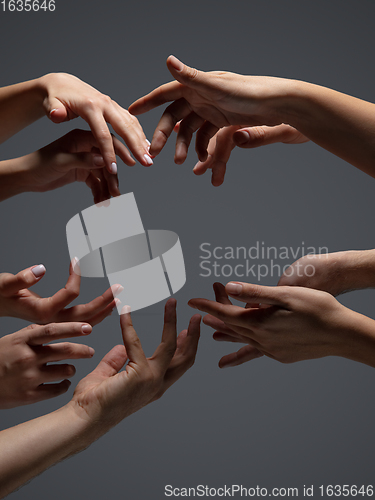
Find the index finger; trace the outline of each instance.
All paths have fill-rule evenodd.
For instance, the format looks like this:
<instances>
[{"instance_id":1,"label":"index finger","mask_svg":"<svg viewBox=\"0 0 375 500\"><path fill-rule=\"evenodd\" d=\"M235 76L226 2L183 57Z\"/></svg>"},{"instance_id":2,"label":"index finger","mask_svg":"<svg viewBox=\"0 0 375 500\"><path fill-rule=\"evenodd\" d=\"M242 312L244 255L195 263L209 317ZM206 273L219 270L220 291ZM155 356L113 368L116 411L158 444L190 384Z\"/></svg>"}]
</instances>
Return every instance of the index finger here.
<instances>
[{"instance_id":1,"label":"index finger","mask_svg":"<svg viewBox=\"0 0 375 500\"><path fill-rule=\"evenodd\" d=\"M86 323L74 322L76 323L71 322L67 323L53 323L45 325L32 325L24 330L26 334L26 338L25 341L30 345L39 345L56 340L87 335L92 332L92 326Z\"/></svg>"},{"instance_id":2,"label":"index finger","mask_svg":"<svg viewBox=\"0 0 375 500\"><path fill-rule=\"evenodd\" d=\"M131 114L135 115L142 114L168 102L174 101L183 97L184 86L177 81L173 81L162 85L155 89L147 95L140 98L130 105L128 109Z\"/></svg>"},{"instance_id":3,"label":"index finger","mask_svg":"<svg viewBox=\"0 0 375 500\"><path fill-rule=\"evenodd\" d=\"M122 335L127 354L130 362L133 362L140 366L148 366L147 360L145 355L140 341L137 335L133 325L130 313L130 306L124 306L121 312L120 318L120 322L122 333Z\"/></svg>"},{"instance_id":4,"label":"index finger","mask_svg":"<svg viewBox=\"0 0 375 500\"><path fill-rule=\"evenodd\" d=\"M161 343L157 348L150 361L157 361L158 369L164 374L168 367L176 351L177 335L177 324L176 303L176 299L169 299L165 305L164 324Z\"/></svg>"}]
</instances>

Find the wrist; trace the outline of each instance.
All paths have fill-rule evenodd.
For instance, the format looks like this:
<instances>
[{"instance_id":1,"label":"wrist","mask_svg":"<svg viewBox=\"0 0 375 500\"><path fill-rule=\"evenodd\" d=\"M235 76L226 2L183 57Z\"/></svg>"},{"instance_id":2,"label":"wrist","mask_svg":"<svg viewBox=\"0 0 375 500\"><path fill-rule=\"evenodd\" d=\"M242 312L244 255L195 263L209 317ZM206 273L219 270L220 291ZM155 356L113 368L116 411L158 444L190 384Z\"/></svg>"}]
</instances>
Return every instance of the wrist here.
<instances>
[{"instance_id":1,"label":"wrist","mask_svg":"<svg viewBox=\"0 0 375 500\"><path fill-rule=\"evenodd\" d=\"M32 190L29 185L27 173L29 167L32 161L32 155L26 155L26 156L0 162L0 201L2 201L13 196Z\"/></svg>"}]
</instances>

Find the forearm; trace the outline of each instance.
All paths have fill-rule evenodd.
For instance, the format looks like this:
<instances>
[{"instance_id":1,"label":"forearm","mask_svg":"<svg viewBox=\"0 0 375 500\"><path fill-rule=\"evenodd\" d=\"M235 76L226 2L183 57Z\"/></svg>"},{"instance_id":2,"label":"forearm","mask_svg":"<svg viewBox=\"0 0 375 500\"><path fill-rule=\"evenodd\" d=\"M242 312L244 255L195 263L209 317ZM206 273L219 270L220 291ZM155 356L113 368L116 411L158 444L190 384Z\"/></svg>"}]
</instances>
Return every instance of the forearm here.
<instances>
[{"instance_id":1,"label":"forearm","mask_svg":"<svg viewBox=\"0 0 375 500\"><path fill-rule=\"evenodd\" d=\"M71 406L67 405L57 411L0 432L0 498L2 498L27 482L31 479L58 462L84 449L94 440L88 430L88 426L84 419L80 418Z\"/></svg>"},{"instance_id":2,"label":"forearm","mask_svg":"<svg viewBox=\"0 0 375 500\"><path fill-rule=\"evenodd\" d=\"M375 367L375 322L374 320L356 312L347 309L347 313L340 319L344 321L339 341L338 350L337 355L359 362Z\"/></svg>"},{"instance_id":3,"label":"forearm","mask_svg":"<svg viewBox=\"0 0 375 500\"><path fill-rule=\"evenodd\" d=\"M2 161L0 163L0 201L2 201L23 192L33 191L33 187L31 183L31 179L28 178L28 172L37 161L37 153L32 153L23 157Z\"/></svg>"},{"instance_id":4,"label":"forearm","mask_svg":"<svg viewBox=\"0 0 375 500\"><path fill-rule=\"evenodd\" d=\"M0 143L4 142L13 135L40 118L45 114L43 106L43 101L47 95L43 77L37 79L5 87L0 88Z\"/></svg>"},{"instance_id":5,"label":"forearm","mask_svg":"<svg viewBox=\"0 0 375 500\"><path fill-rule=\"evenodd\" d=\"M321 86L299 81L290 81L291 89L285 99L280 99L277 105L281 120L294 127L312 141L360 169L375 178L375 104L364 101Z\"/></svg>"},{"instance_id":6,"label":"forearm","mask_svg":"<svg viewBox=\"0 0 375 500\"><path fill-rule=\"evenodd\" d=\"M375 288L375 250L365 250L361 251L347 251L328 254L329 258L334 259L336 265L334 270L335 278L340 281L340 287L341 293L353 290L357 290L369 288Z\"/></svg>"}]
</instances>

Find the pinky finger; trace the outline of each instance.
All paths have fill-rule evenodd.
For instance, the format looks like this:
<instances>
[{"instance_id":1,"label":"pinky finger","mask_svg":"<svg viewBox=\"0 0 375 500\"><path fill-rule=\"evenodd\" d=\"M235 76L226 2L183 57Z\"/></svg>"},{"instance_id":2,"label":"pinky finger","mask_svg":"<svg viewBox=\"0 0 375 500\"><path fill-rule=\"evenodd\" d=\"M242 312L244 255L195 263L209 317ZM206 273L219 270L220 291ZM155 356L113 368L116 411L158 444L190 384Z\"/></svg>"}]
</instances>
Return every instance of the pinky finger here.
<instances>
[{"instance_id":1,"label":"pinky finger","mask_svg":"<svg viewBox=\"0 0 375 500\"><path fill-rule=\"evenodd\" d=\"M237 366L249 361L263 356L262 352L252 346L246 345L236 352L227 355L222 357L219 362L219 367L222 368Z\"/></svg>"}]
</instances>

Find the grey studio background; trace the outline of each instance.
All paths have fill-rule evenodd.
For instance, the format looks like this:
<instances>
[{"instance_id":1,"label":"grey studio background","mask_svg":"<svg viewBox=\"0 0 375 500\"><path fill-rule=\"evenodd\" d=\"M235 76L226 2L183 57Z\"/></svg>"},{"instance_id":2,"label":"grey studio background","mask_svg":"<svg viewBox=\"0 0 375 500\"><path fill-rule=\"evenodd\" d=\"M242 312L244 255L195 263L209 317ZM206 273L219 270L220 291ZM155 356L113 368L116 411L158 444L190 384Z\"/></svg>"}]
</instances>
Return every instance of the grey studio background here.
<instances>
[{"instance_id":1,"label":"grey studio background","mask_svg":"<svg viewBox=\"0 0 375 500\"><path fill-rule=\"evenodd\" d=\"M11 497L15 499L120 498L146 500L163 499L165 484L179 487L241 485L248 487L295 487L343 484L371 485L374 480L374 369L344 359L328 358L289 365L262 358L242 366L221 371L216 365L220 357L238 346L214 343L211 330L204 325L196 365L158 401L130 417L84 452L48 470ZM143 2L57 0L55 13L0 13L1 87L57 71L71 72L125 106L171 78L164 63L170 52L199 69L290 77L320 84L374 102L375 88L373 20L375 13L374 2L311 1ZM193 147L184 166L173 164L173 139L150 168L126 166L118 162L121 192L134 192L145 228L174 230L180 237L187 271L187 284L177 294L180 331L194 312L186 304L191 297L211 297L214 279L200 276L200 243L209 242L214 246L252 246L259 240L269 246L326 246L331 251L374 248L374 180L313 144L295 146L275 145L255 150L237 150L232 153L225 183L219 188L211 187L209 174L198 178L191 172L196 159ZM47 297L65 285L68 275L69 257L65 233L66 222L79 211L92 204L91 192L81 183L47 193L21 195L1 203L1 271L14 272L43 262L48 272L34 290ZM120 339L119 317L115 312L83 340L97 350L93 359L74 362L77 369L69 394L43 403L0 412L1 429L56 409L69 400L75 386ZM1 145L1 159L21 156L51 142L75 127L88 128L82 120L56 126L44 118ZM147 353L151 355L161 336L163 303L133 314L134 324ZM349 307L375 319L374 290L343 295L339 300ZM106 279L83 279L79 303L87 302L109 287ZM2 336L24 327L28 323L10 318L0 318ZM139 118L150 140L161 108ZM277 284L277 278L268 278L262 284Z\"/></svg>"}]
</instances>

